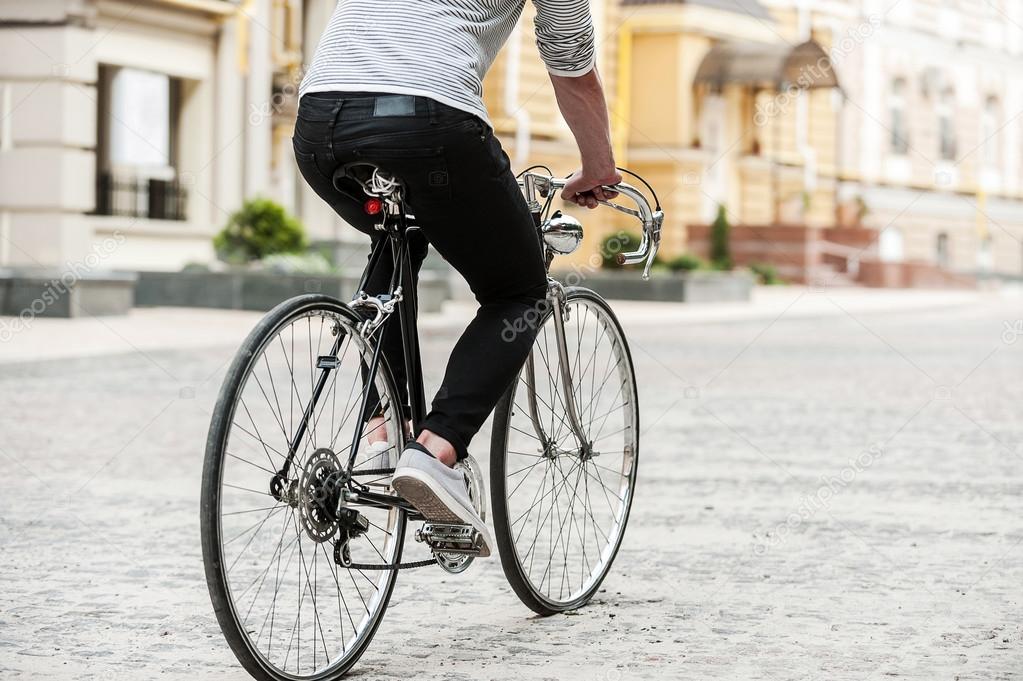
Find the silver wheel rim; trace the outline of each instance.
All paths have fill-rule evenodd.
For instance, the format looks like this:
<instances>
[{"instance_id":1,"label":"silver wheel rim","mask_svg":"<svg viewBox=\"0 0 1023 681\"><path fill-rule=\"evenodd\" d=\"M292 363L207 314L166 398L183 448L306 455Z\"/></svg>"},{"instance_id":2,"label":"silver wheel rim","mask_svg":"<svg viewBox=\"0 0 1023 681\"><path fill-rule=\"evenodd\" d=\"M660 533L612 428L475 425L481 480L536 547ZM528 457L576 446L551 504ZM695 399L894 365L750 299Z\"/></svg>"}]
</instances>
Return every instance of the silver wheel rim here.
<instances>
[{"instance_id":1,"label":"silver wheel rim","mask_svg":"<svg viewBox=\"0 0 1023 681\"><path fill-rule=\"evenodd\" d=\"M295 459L296 475L309 463L316 448L331 448L343 469L347 462L362 389L358 360L372 352L352 326L337 313L316 308L290 317L274 330L253 355L240 388L225 441L221 473L219 513L221 563L230 606L249 650L268 668L284 678L304 679L322 677L347 664L372 632L387 603L396 572L387 570L369 571L341 567L334 562L334 542L314 542L303 522L302 509L276 500L269 492L270 473L279 470L295 427L312 394L318 356L329 354L334 337L330 329L335 325L347 334L337 354L341 364L328 381L301 449ZM371 521L369 532L350 541L352 560L357 563L396 563L405 521L399 511L354 507ZM364 434L354 471L392 467L398 452L393 445L386 451L368 453ZM402 443L401 426L390 409L384 425L390 443ZM375 385L384 406L397 402L379 373ZM389 474L359 477L380 491L389 491Z\"/></svg>"},{"instance_id":2,"label":"silver wheel rim","mask_svg":"<svg viewBox=\"0 0 1023 681\"><path fill-rule=\"evenodd\" d=\"M533 346L537 401L542 433L537 433L528 403L528 387L523 369L516 383L509 417L504 471L508 525L520 571L535 596L550 605L564 607L587 597L605 575L620 543L632 498L638 440L635 390L630 363L621 333L602 307L590 299L575 297L568 300L569 317L565 328L577 403L583 427L598 454L589 460L572 453L577 444L565 417L558 377L558 357L552 320L548 315ZM544 435L557 443L553 453L540 442Z\"/></svg>"}]
</instances>

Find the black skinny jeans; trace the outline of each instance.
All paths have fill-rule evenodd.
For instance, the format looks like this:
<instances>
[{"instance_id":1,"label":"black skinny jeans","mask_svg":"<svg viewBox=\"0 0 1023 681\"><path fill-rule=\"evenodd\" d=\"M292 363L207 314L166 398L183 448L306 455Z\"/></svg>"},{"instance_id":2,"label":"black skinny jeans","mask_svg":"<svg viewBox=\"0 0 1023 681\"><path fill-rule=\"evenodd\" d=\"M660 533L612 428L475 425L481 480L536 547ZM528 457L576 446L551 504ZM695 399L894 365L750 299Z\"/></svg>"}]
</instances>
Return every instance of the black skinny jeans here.
<instances>
[{"instance_id":1,"label":"black skinny jeans","mask_svg":"<svg viewBox=\"0 0 1023 681\"><path fill-rule=\"evenodd\" d=\"M467 455L470 442L522 366L534 340L536 330L522 323L545 304L546 276L538 235L505 153L487 125L477 117L424 97L362 93L310 93L301 98L293 141L298 167L308 183L344 220L375 240L387 237L372 227L380 218L363 212L366 196L354 180L333 181L334 171L343 164L357 162L374 163L404 181L406 200L427 241L466 279L481 307L452 350L442 384L423 423L418 425L450 441L460 460ZM398 323L387 323L382 347L403 401L409 399ZM368 277L367 294L387 293L394 265L386 252ZM417 275L429 246L419 238L410 244L413 272Z\"/></svg>"}]
</instances>

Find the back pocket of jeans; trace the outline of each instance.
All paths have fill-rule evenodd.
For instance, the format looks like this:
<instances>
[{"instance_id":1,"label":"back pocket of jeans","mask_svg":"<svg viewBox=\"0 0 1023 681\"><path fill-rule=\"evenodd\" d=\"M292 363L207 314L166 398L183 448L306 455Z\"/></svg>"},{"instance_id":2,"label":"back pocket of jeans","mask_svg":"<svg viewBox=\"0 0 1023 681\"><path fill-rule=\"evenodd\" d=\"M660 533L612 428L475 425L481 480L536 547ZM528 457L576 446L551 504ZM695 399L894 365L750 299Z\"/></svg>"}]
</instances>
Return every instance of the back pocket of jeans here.
<instances>
[{"instance_id":1,"label":"back pocket of jeans","mask_svg":"<svg viewBox=\"0 0 1023 681\"><path fill-rule=\"evenodd\" d=\"M294 153L296 159L296 163L300 171L307 181L313 183L313 178L317 178L328 181L330 180L320 166L317 159L316 154L302 151L296 149Z\"/></svg>"}]
</instances>

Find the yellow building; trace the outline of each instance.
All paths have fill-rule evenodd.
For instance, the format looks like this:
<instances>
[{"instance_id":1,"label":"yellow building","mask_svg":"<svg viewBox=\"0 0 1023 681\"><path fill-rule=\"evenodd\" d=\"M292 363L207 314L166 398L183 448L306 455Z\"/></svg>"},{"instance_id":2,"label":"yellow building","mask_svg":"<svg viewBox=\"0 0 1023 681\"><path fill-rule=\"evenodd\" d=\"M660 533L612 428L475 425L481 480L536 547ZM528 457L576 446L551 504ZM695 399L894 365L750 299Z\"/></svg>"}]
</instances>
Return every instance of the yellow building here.
<instances>
[{"instance_id":1,"label":"yellow building","mask_svg":"<svg viewBox=\"0 0 1023 681\"><path fill-rule=\"evenodd\" d=\"M836 105L833 90L838 84L825 51L815 41L798 41L797 26L786 27L759 4L706 0L702 2L605 1L592 4L600 44L598 62L608 95L618 164L640 173L656 187L666 215L661 251L668 257L686 250L686 225L709 222L723 203L734 223L764 224L799 221L826 224L835 219ZM543 162L560 174L574 170L578 155L570 133L560 117L542 65L534 51L529 11L487 79L486 98L496 126L517 166ZM602 211L586 216L587 248L577 257L584 260L597 248L601 237L619 225L614 216Z\"/></svg>"},{"instance_id":2,"label":"yellow building","mask_svg":"<svg viewBox=\"0 0 1023 681\"><path fill-rule=\"evenodd\" d=\"M893 12L875 0L835 0L817 3L776 0L598 0L592 4L599 43L598 64L607 90L618 163L644 175L657 189L666 214L662 251L668 257L701 245L689 240L723 205L733 226L733 247L738 262L773 261L793 279L853 280L871 284L912 285L961 281L938 272L1023 274L1023 170L1020 157L1021 123L1012 115L1023 102L1018 62L1023 45L1023 21L1009 22L964 0L902 0ZM561 175L574 169L578 156L570 133L560 117L531 33L531 9L485 81L486 102L516 168L542 162ZM620 225L616 216L600 211L585 217L589 237L577 260L584 260L598 249L600 238ZM1018 2L1003 11L1022 13Z\"/></svg>"}]
</instances>

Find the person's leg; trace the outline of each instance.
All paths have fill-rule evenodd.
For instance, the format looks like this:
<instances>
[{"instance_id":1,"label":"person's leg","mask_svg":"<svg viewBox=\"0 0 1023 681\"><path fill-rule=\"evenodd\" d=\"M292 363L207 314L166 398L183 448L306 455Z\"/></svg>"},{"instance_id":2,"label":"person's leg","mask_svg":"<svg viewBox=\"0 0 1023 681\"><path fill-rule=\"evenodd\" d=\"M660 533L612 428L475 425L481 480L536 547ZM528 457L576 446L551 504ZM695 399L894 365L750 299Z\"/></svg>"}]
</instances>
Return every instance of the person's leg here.
<instances>
[{"instance_id":1,"label":"person's leg","mask_svg":"<svg viewBox=\"0 0 1023 681\"><path fill-rule=\"evenodd\" d=\"M539 237L500 144L480 122L462 117L464 124L435 139L425 138L416 152L420 163L407 165L410 204L422 229L437 251L466 278L481 306L452 351L443 381L415 442L406 446L391 478L392 487L431 522L472 525L480 557L490 556L494 545L490 530L468 494L462 472L451 468L457 460L467 456L469 443L522 366L535 338L535 324L544 309L547 285Z\"/></svg>"},{"instance_id":2,"label":"person's leg","mask_svg":"<svg viewBox=\"0 0 1023 681\"><path fill-rule=\"evenodd\" d=\"M440 254L465 277L481 306L451 352L445 376L416 439L448 466L467 456L469 443L519 371L535 339L536 323L544 309L547 287L543 257L535 225L500 144L485 127L476 134L462 135L445 141L445 160L452 201L443 206L430 201L413 207L427 237Z\"/></svg>"}]
</instances>

